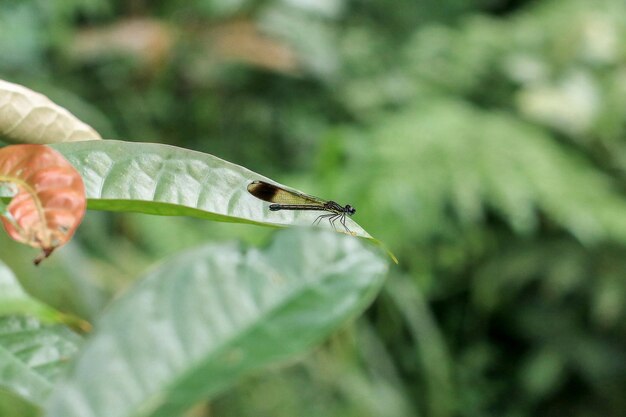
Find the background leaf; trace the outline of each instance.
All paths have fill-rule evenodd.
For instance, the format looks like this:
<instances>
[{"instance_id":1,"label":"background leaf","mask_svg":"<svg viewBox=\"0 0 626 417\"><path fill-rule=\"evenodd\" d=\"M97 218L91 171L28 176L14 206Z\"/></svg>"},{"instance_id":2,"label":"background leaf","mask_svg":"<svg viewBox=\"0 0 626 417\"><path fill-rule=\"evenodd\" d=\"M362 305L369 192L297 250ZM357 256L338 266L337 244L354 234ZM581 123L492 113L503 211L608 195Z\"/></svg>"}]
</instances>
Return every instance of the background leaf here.
<instances>
[{"instance_id":1,"label":"background leaf","mask_svg":"<svg viewBox=\"0 0 626 417\"><path fill-rule=\"evenodd\" d=\"M393 240L402 233L409 233L417 239L426 240L441 233L448 233L455 223L464 227L482 222L490 212L500 217L521 234L530 234L541 226L541 216L566 230L583 242L592 243L605 239L626 242L626 202L619 193L618 183L584 159L555 142L541 129L504 114L486 112L464 102L447 98L433 98L427 102L385 117L372 131L377 151L355 160L353 169L366 165L377 166L358 178L362 188L377 196L383 212L391 214L404 221L390 224L388 218L370 210L366 213L368 223L383 230L386 239ZM420 175L410 176L405 174L414 166L419 166Z\"/></svg>"},{"instance_id":2,"label":"background leaf","mask_svg":"<svg viewBox=\"0 0 626 417\"><path fill-rule=\"evenodd\" d=\"M9 142L32 143L40 144L92 140L100 139L100 135L90 127L72 115L69 111L57 105L41 94L19 85L0 80L0 138Z\"/></svg>"},{"instance_id":3,"label":"background leaf","mask_svg":"<svg viewBox=\"0 0 626 417\"><path fill-rule=\"evenodd\" d=\"M59 386L47 407L49 417L98 416L116 417L133 416L173 416L203 398L210 397L230 386L241 376L267 365L292 357L317 343L349 318L356 316L370 303L382 284L386 268L382 260L364 248L358 239L328 232L291 230L279 234L275 242L263 252L254 249L242 251L231 245L209 245L183 253L159 266L107 310L68 376Z\"/></svg>"},{"instance_id":4,"label":"background leaf","mask_svg":"<svg viewBox=\"0 0 626 417\"><path fill-rule=\"evenodd\" d=\"M17 395L3 389L0 389L0 414L4 417L39 417L41 414L41 409L32 404Z\"/></svg>"},{"instance_id":5,"label":"background leaf","mask_svg":"<svg viewBox=\"0 0 626 417\"><path fill-rule=\"evenodd\" d=\"M80 342L80 338L68 329L60 325L52 326L43 325L35 318L13 316L11 317L0 317L0 387L12 392L37 405L41 405L48 396L57 378L68 362L78 350Z\"/></svg>"},{"instance_id":6,"label":"background leaf","mask_svg":"<svg viewBox=\"0 0 626 417\"><path fill-rule=\"evenodd\" d=\"M87 323L83 322L78 319L60 312L32 297L24 291L15 276L7 266L0 261L0 317L4 317L14 315L26 315L34 317L45 323L64 323L70 325L75 325L84 329L90 327Z\"/></svg>"}]
</instances>

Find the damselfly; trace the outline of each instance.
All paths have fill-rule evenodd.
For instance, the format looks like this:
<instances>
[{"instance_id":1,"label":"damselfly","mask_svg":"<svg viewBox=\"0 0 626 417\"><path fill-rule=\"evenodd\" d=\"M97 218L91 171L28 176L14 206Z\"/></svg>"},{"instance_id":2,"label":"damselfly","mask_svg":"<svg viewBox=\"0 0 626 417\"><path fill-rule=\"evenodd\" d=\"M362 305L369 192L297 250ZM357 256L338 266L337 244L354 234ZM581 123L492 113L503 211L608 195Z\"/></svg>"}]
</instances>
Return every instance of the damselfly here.
<instances>
[{"instance_id":1,"label":"damselfly","mask_svg":"<svg viewBox=\"0 0 626 417\"><path fill-rule=\"evenodd\" d=\"M304 210L323 211L328 212L317 217L313 223L314 225L320 223L322 219L328 219L332 227L336 230L335 221L339 220L348 233L353 234L346 225L346 215L351 216L356 213L356 209L349 205L343 206L333 201L329 201L287 189L262 181L254 181L246 187L252 195L262 200L272 203L269 207L270 211L289 210Z\"/></svg>"}]
</instances>

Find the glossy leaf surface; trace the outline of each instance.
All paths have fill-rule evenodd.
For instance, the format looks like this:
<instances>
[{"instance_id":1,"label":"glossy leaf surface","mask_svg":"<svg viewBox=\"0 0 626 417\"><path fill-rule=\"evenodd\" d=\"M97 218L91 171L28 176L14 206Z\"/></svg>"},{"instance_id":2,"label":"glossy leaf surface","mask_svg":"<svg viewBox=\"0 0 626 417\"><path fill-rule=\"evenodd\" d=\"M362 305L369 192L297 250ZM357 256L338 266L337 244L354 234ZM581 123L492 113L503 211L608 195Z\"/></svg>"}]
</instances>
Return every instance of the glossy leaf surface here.
<instances>
[{"instance_id":1,"label":"glossy leaf surface","mask_svg":"<svg viewBox=\"0 0 626 417\"><path fill-rule=\"evenodd\" d=\"M364 246L364 241L348 236L320 231L290 230L279 233L275 242L263 252L255 249L242 250L233 245L209 245L188 251L160 265L109 307L65 380L61 382L47 407L49 417L86 417L175 416L198 401L211 397L236 382L238 378L262 367L291 358L316 344L349 319L361 313L380 289L386 270L385 263Z\"/></svg>"},{"instance_id":2,"label":"glossy leaf surface","mask_svg":"<svg viewBox=\"0 0 626 417\"><path fill-rule=\"evenodd\" d=\"M96 142L70 143L54 145L80 172L84 180L90 209L137 212L164 215L184 215L220 221L263 224L277 226L300 225L311 225L321 212L295 211L270 211L268 203L253 196L246 189L252 181L260 180L276 183L259 174L211 155L166 145L103 140ZM347 217L347 225L356 235L367 238L372 237L351 219ZM329 222L322 222L322 227L330 228Z\"/></svg>"},{"instance_id":3,"label":"glossy leaf surface","mask_svg":"<svg viewBox=\"0 0 626 417\"><path fill-rule=\"evenodd\" d=\"M63 142L94 140L100 139L100 135L92 128L79 120L63 107L57 105L43 95L20 85L0 80L0 138L10 142L44 144Z\"/></svg>"},{"instance_id":4,"label":"glossy leaf surface","mask_svg":"<svg viewBox=\"0 0 626 417\"><path fill-rule=\"evenodd\" d=\"M84 216L86 205L83 181L77 171L57 151L42 145L13 145L0 149L0 185L8 186L14 196L2 216L2 222L9 235L17 241L42 249L44 257L49 255L53 250L69 241Z\"/></svg>"}]
</instances>

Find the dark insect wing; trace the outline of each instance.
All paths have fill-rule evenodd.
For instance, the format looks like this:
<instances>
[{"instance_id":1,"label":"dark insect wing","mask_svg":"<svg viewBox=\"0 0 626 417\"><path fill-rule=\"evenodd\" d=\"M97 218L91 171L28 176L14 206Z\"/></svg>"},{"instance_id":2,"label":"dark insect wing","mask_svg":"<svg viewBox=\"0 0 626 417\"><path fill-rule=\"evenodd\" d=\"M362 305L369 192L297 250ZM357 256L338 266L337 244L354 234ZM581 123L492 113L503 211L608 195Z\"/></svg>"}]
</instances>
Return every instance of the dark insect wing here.
<instances>
[{"instance_id":1,"label":"dark insect wing","mask_svg":"<svg viewBox=\"0 0 626 417\"><path fill-rule=\"evenodd\" d=\"M255 197L268 202L285 205L318 205L323 206L327 201L315 197L294 191L285 189L262 181L254 181L248 185L247 190Z\"/></svg>"}]
</instances>

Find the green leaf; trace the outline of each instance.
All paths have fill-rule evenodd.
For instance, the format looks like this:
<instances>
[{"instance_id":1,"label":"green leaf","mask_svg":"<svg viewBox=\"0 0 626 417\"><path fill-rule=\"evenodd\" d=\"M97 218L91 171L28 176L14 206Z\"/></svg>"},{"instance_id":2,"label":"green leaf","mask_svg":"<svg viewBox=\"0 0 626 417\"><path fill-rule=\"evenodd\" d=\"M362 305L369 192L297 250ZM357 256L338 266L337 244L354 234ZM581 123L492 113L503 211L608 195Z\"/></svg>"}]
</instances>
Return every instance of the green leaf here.
<instances>
[{"instance_id":1,"label":"green leaf","mask_svg":"<svg viewBox=\"0 0 626 417\"><path fill-rule=\"evenodd\" d=\"M0 389L0 416L5 417L37 417L41 415L41 409L30 403L13 393Z\"/></svg>"},{"instance_id":2,"label":"green leaf","mask_svg":"<svg viewBox=\"0 0 626 417\"><path fill-rule=\"evenodd\" d=\"M64 326L46 326L36 319L32 318L14 316L0 318L0 387L17 395L37 405L42 405L47 398L59 373L63 370L68 360L77 352L80 338Z\"/></svg>"},{"instance_id":3,"label":"green leaf","mask_svg":"<svg viewBox=\"0 0 626 417\"><path fill-rule=\"evenodd\" d=\"M80 324L78 320L55 310L27 294L22 288L14 275L8 267L0 261L0 387L36 404L41 404L51 390L53 381L68 359L76 352L80 338L64 326L46 326L44 323L69 321Z\"/></svg>"},{"instance_id":4,"label":"green leaf","mask_svg":"<svg viewBox=\"0 0 626 417\"><path fill-rule=\"evenodd\" d=\"M36 318L44 323L64 323L87 331L91 326L86 322L74 316L58 311L26 293L23 289L15 276L12 272L5 264L0 261L0 317L16 315L28 315Z\"/></svg>"},{"instance_id":5,"label":"green leaf","mask_svg":"<svg viewBox=\"0 0 626 417\"><path fill-rule=\"evenodd\" d=\"M0 316L5 316L19 314L30 314L43 320L54 321L59 313L37 300L28 295L22 288L13 273L4 263L0 262Z\"/></svg>"},{"instance_id":6,"label":"green leaf","mask_svg":"<svg viewBox=\"0 0 626 417\"><path fill-rule=\"evenodd\" d=\"M424 382L424 392L423 406L428 408L428 415L435 416L449 416L454 414L448 398L455 398L452 367L453 362L447 349L444 337L437 327L435 319L423 294L411 281L409 276L404 279L392 280L385 288L386 292L404 318L409 333L414 341L415 357L421 360L421 366Z\"/></svg>"},{"instance_id":7,"label":"green leaf","mask_svg":"<svg viewBox=\"0 0 626 417\"><path fill-rule=\"evenodd\" d=\"M182 215L228 222L249 223L278 226L299 225L311 225L320 212L292 211L270 212L267 203L252 196L247 190L248 184L255 180L273 181L254 172L211 155L167 145L104 140L100 141L56 144L54 148L61 152L80 172L85 183L89 209L116 211L128 211L152 214L178 216ZM373 238L351 219L346 219L348 228L360 237ZM330 228L329 222L322 222L322 226Z\"/></svg>"},{"instance_id":8,"label":"green leaf","mask_svg":"<svg viewBox=\"0 0 626 417\"><path fill-rule=\"evenodd\" d=\"M381 287L386 269L385 263L366 249L359 239L326 232L297 230L280 233L274 244L264 251L254 249L242 250L233 245L209 245L185 252L154 269L106 311L93 336L86 344L66 380L60 383L47 408L49 417L77 417L174 416L198 401L211 397L235 383L241 376L301 353L319 342L347 320L361 313Z\"/></svg>"}]
</instances>

